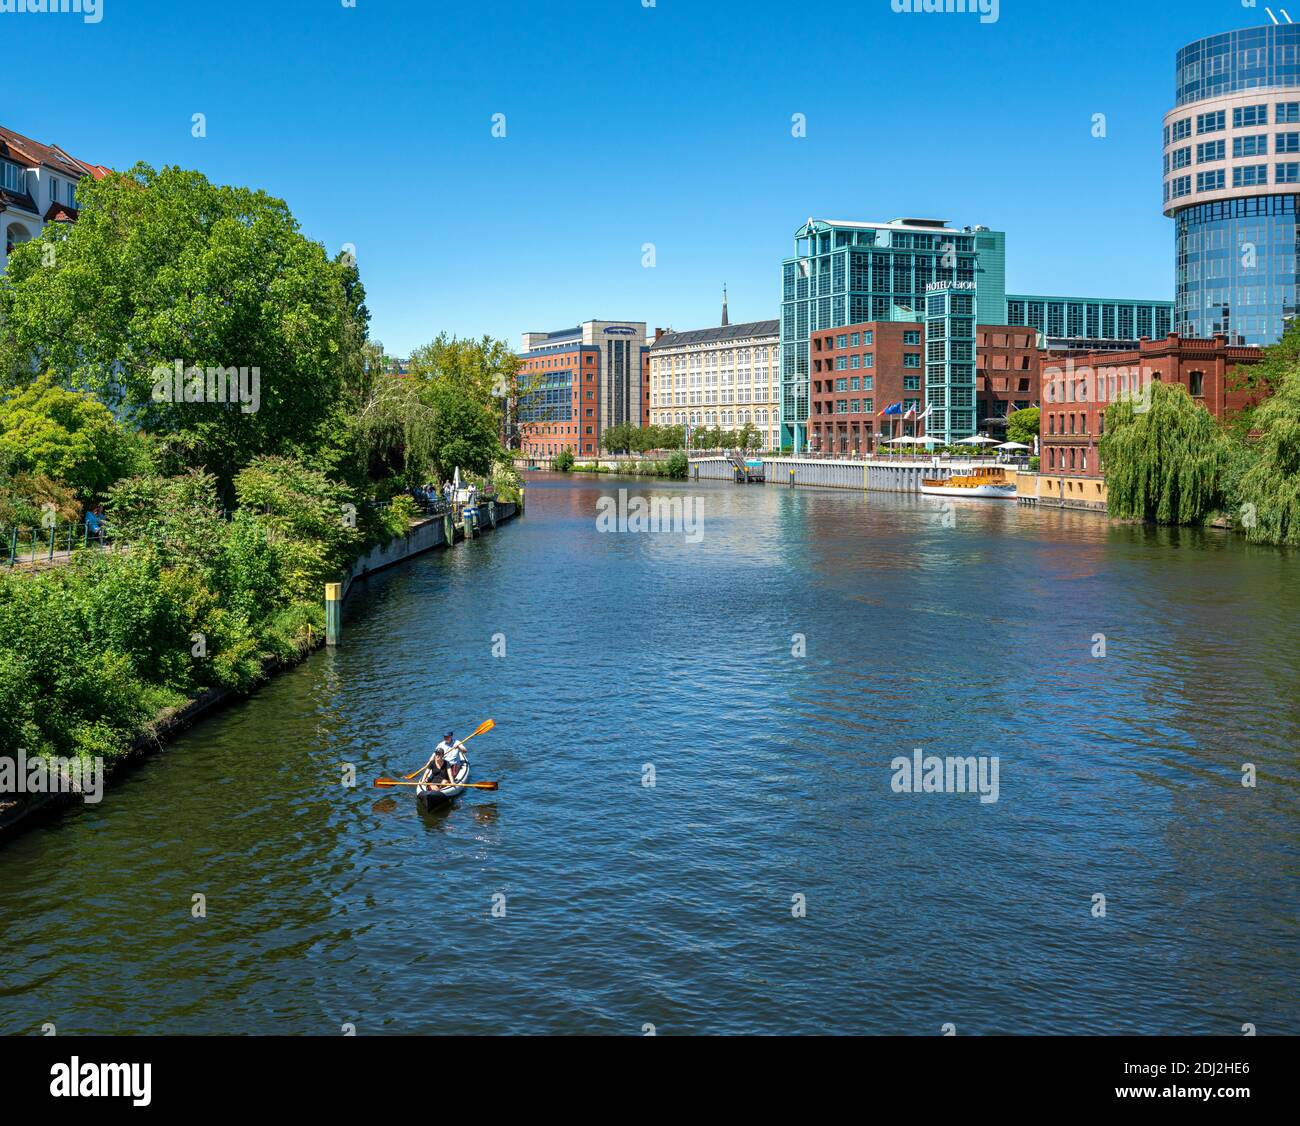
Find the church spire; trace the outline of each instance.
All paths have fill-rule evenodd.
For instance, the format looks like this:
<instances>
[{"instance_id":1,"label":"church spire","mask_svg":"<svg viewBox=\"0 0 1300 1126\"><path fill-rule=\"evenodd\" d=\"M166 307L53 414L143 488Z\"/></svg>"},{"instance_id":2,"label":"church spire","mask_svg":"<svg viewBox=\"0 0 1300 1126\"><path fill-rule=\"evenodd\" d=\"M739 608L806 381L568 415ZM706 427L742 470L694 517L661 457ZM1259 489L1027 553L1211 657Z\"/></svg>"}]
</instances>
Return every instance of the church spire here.
<instances>
[{"instance_id":1,"label":"church spire","mask_svg":"<svg viewBox=\"0 0 1300 1126\"><path fill-rule=\"evenodd\" d=\"M724 288L722 308L722 315L721 324L724 328L729 325L728 309L727 290L724 282Z\"/></svg>"}]
</instances>

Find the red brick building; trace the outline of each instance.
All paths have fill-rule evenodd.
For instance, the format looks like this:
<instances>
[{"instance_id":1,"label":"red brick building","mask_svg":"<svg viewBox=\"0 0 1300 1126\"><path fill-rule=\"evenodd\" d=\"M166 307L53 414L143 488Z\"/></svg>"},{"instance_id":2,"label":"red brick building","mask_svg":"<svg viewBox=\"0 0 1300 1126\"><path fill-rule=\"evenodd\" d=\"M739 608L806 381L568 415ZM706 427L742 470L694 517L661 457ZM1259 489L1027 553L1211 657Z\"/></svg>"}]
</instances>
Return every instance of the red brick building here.
<instances>
[{"instance_id":1,"label":"red brick building","mask_svg":"<svg viewBox=\"0 0 1300 1126\"><path fill-rule=\"evenodd\" d=\"M1017 326L977 325L976 395L978 429L1002 430L1009 412L1041 404L1040 383L1043 352L1037 346L1037 335L1034 329Z\"/></svg>"},{"instance_id":2,"label":"red brick building","mask_svg":"<svg viewBox=\"0 0 1300 1126\"><path fill-rule=\"evenodd\" d=\"M521 452L526 457L550 458L568 447L577 455L596 455L599 451L599 347L576 343L566 349L521 358L520 383L532 390L527 402L520 402Z\"/></svg>"},{"instance_id":3,"label":"red brick building","mask_svg":"<svg viewBox=\"0 0 1300 1126\"><path fill-rule=\"evenodd\" d=\"M924 346L925 325L917 322L880 321L855 324L810 335L811 380L809 426L811 451L838 454L866 454L899 435L924 434L925 390ZM980 430L1003 426L1008 411L1040 404L1040 353L1033 328L981 325L977 326L976 393Z\"/></svg>"},{"instance_id":4,"label":"red brick building","mask_svg":"<svg viewBox=\"0 0 1300 1126\"><path fill-rule=\"evenodd\" d=\"M1104 431L1106 407L1126 396L1139 396L1151 382L1179 383L1202 405L1220 419L1253 403L1250 393L1232 389L1231 371L1239 366L1257 363L1264 357L1261 348L1228 344L1225 335L1210 340L1183 338L1173 333L1161 340L1141 340L1137 351L1051 355L1043 362L1039 499L1050 503L1103 508L1106 502L1103 468L1098 453L1098 442Z\"/></svg>"}]
</instances>

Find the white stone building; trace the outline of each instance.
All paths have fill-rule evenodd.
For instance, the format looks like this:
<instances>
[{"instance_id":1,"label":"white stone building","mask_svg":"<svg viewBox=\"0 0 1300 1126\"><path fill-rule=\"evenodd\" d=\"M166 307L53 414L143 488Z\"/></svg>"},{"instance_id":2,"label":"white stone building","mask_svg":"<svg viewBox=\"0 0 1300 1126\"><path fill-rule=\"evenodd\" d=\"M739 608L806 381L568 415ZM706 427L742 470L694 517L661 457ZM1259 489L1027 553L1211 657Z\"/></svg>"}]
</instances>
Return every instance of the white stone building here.
<instances>
[{"instance_id":1,"label":"white stone building","mask_svg":"<svg viewBox=\"0 0 1300 1126\"><path fill-rule=\"evenodd\" d=\"M649 353L649 399L651 425L686 425L739 431L748 422L758 430L763 450L779 449L779 323L777 319L729 325L724 302L723 323L720 327L680 332L667 331L652 343Z\"/></svg>"},{"instance_id":2,"label":"white stone building","mask_svg":"<svg viewBox=\"0 0 1300 1126\"><path fill-rule=\"evenodd\" d=\"M109 169L78 160L56 146L41 144L0 125L0 273L7 268L9 254L14 247L35 237L51 222L74 222L77 216L76 188L81 179L90 176L100 180Z\"/></svg>"}]
</instances>

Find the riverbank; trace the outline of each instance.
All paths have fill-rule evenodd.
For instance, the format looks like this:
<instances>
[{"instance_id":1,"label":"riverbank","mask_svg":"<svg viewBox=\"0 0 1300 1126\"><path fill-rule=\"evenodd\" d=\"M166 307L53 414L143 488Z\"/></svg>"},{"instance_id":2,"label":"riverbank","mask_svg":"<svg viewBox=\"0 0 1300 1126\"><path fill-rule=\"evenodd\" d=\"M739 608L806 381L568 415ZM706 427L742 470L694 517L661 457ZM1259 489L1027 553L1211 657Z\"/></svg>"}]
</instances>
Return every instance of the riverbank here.
<instances>
[{"instance_id":1,"label":"riverbank","mask_svg":"<svg viewBox=\"0 0 1300 1126\"><path fill-rule=\"evenodd\" d=\"M296 639L297 651L288 655L261 654L261 672L248 688L212 688L180 705L164 708L132 740L126 751L102 765L106 779L115 779L161 749L167 743L202 719L224 707L248 699L274 677L298 665L327 641L322 631L313 630L309 625L306 634ZM344 601L357 582L433 550L452 546L514 518L521 508L513 502L502 502L481 520L477 528L444 516L413 521L408 532L385 544L376 545L351 564L342 582ZM24 794L15 798L0 794L0 844L84 799L78 792Z\"/></svg>"}]
</instances>

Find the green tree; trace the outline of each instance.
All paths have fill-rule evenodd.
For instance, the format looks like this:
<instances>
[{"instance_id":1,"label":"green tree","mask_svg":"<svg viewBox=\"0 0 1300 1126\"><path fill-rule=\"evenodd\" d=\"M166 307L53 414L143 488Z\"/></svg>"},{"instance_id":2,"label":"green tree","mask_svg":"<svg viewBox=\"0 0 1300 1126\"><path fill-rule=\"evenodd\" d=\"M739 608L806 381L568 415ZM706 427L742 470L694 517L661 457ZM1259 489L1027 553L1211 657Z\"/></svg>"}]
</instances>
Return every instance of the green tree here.
<instances>
[{"instance_id":1,"label":"green tree","mask_svg":"<svg viewBox=\"0 0 1300 1126\"><path fill-rule=\"evenodd\" d=\"M1024 409L1012 411L1008 416L1007 440L1011 442L1017 442L1033 447L1035 439L1040 435L1040 408L1033 407Z\"/></svg>"},{"instance_id":2,"label":"green tree","mask_svg":"<svg viewBox=\"0 0 1300 1126\"><path fill-rule=\"evenodd\" d=\"M16 248L0 286L0 379L25 384L33 371L54 371L67 385L87 388L123 418L163 437L164 468L205 464L224 483L256 454L294 453L318 448L320 428L336 410L342 389L360 362L355 354L365 331L354 322L365 309L353 267L303 236L287 205L263 192L212 184L198 172L139 164L129 172L81 182L77 224L50 224L38 239ZM206 375L221 368L223 385L237 372L235 395ZM181 401L174 401L175 380L161 377L181 364Z\"/></svg>"},{"instance_id":3,"label":"green tree","mask_svg":"<svg viewBox=\"0 0 1300 1126\"><path fill-rule=\"evenodd\" d=\"M1148 399L1127 398L1110 404L1105 414L1105 433L1098 443L1107 485L1109 514L1122 518L1138 518L1164 524L1200 524L1222 504L1223 476L1230 454L1229 441L1220 426L1204 407L1194 402L1182 384L1150 383Z\"/></svg>"},{"instance_id":4,"label":"green tree","mask_svg":"<svg viewBox=\"0 0 1300 1126\"><path fill-rule=\"evenodd\" d=\"M1300 359L1296 347L1297 334L1293 326L1280 343L1270 347L1262 367L1267 366L1268 383L1274 393L1253 410L1252 419L1256 435L1236 464L1241 471L1232 501L1235 516L1251 542L1300 546Z\"/></svg>"},{"instance_id":5,"label":"green tree","mask_svg":"<svg viewBox=\"0 0 1300 1126\"><path fill-rule=\"evenodd\" d=\"M88 393L68 390L58 385L52 375L46 375L0 398L0 464L12 472L36 474L70 486L86 497L98 495L120 477L147 469L148 455L142 438L121 426L106 407Z\"/></svg>"},{"instance_id":6,"label":"green tree","mask_svg":"<svg viewBox=\"0 0 1300 1126\"><path fill-rule=\"evenodd\" d=\"M462 385L441 381L424 393L434 412L431 459L439 480L451 479L456 469L481 477L490 475L493 465L505 457L499 438L497 420L490 406L473 397Z\"/></svg>"},{"instance_id":7,"label":"green tree","mask_svg":"<svg viewBox=\"0 0 1300 1126\"><path fill-rule=\"evenodd\" d=\"M280 552L286 590L291 599L320 599L324 582L334 579L363 544L359 515L351 492L319 472L287 457L259 457L237 475L234 486L240 505L249 510L270 532L270 539Z\"/></svg>"}]
</instances>

